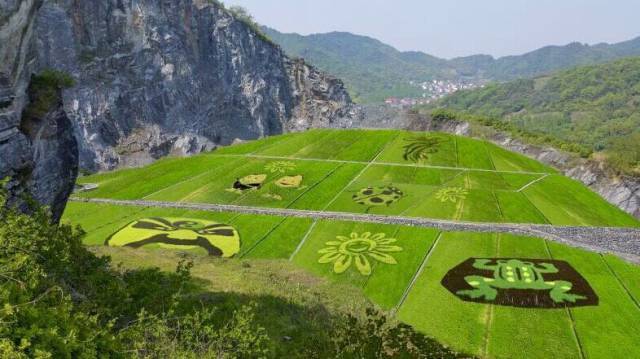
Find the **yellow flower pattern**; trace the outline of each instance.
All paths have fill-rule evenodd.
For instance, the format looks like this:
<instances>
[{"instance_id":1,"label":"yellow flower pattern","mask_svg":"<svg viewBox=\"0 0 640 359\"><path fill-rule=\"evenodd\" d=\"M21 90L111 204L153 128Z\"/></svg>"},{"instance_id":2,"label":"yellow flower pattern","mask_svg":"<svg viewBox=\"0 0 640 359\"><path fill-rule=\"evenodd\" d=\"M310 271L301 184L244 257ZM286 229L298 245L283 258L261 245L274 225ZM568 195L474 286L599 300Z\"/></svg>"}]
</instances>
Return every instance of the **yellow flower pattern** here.
<instances>
[{"instance_id":1,"label":"yellow flower pattern","mask_svg":"<svg viewBox=\"0 0 640 359\"><path fill-rule=\"evenodd\" d=\"M400 252L404 249L400 247L392 244L398 240L394 238L387 238L385 233L372 234L369 231L361 234L353 233L348 237L342 236L337 236L335 241L330 241L325 243L326 247L318 252L321 256L317 262L324 264L333 263L333 270L337 275L346 272L354 263L356 268L362 275L367 276L371 275L372 271L371 259L383 263L393 265L397 264L396 259L388 253Z\"/></svg>"}]
</instances>

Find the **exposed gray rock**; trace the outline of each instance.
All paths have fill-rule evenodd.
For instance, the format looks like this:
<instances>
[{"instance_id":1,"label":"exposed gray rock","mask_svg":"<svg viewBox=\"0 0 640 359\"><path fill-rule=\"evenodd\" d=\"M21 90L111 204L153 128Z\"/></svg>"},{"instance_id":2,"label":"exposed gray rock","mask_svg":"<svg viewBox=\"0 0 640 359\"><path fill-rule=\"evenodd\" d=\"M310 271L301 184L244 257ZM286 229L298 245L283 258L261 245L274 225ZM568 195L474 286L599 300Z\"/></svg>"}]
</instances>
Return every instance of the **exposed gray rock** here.
<instances>
[{"instance_id":1,"label":"exposed gray rock","mask_svg":"<svg viewBox=\"0 0 640 359\"><path fill-rule=\"evenodd\" d=\"M32 73L36 70L35 60L34 23L42 0L0 0L0 178L9 178L8 188L9 194L8 202L24 210L29 210L23 198L27 195L50 207L55 221L60 217L73 186L77 172L77 151L71 125L62 108L61 102L53 102L47 112L38 117L24 117L23 112L30 100L27 91Z\"/></svg>"},{"instance_id":2,"label":"exposed gray rock","mask_svg":"<svg viewBox=\"0 0 640 359\"><path fill-rule=\"evenodd\" d=\"M76 136L79 140L81 166L86 169L101 170L145 164L165 155L188 155L231 143L237 139L245 140L313 127L349 127L359 114L341 82L298 60L288 59L280 48L264 39L248 26L218 5L206 0L120 0L86 1L60 0L47 2L41 10L37 23L39 67L60 69L72 74L79 85L64 92L64 107L75 125Z\"/></svg>"},{"instance_id":3,"label":"exposed gray rock","mask_svg":"<svg viewBox=\"0 0 640 359\"><path fill-rule=\"evenodd\" d=\"M496 133L488 139L507 149L524 154L539 161L552 166L561 170L565 175L581 182L599 194L605 199L635 217L640 219L640 179L627 176L615 176L605 169L601 163L576 157L551 147L544 147L526 144L518 140L513 139L502 133Z\"/></svg>"},{"instance_id":4,"label":"exposed gray rock","mask_svg":"<svg viewBox=\"0 0 640 359\"><path fill-rule=\"evenodd\" d=\"M22 115L21 129L28 138L31 144L33 168L28 178L27 184L30 193L38 202L49 206L55 220L58 221L64 210L68 198L73 190L78 171L78 149L71 122L62 108L61 94L57 101L51 104L50 108L43 117L33 117L26 114Z\"/></svg>"},{"instance_id":5,"label":"exposed gray rock","mask_svg":"<svg viewBox=\"0 0 640 359\"><path fill-rule=\"evenodd\" d=\"M597 162L578 158L569 154L553 148L530 145L490 128L485 128L481 137L509 150L520 153L561 170L565 175L581 182L599 194L605 199L625 211L640 219L640 178L613 176ZM406 109L383 105L365 107L363 119L354 123L354 127L375 128L400 128L415 131L440 131L465 136L475 136L471 124L464 121L454 121L438 122L434 121L428 116L420 115Z\"/></svg>"}]
</instances>

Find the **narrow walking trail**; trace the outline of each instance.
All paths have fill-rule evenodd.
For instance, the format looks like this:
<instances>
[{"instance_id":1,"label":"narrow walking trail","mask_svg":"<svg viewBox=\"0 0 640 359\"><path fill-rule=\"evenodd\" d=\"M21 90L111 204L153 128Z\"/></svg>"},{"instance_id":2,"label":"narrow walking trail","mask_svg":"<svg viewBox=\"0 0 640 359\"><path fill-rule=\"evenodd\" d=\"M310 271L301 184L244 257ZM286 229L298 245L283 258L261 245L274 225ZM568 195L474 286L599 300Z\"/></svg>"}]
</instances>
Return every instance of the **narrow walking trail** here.
<instances>
[{"instance_id":1,"label":"narrow walking trail","mask_svg":"<svg viewBox=\"0 0 640 359\"><path fill-rule=\"evenodd\" d=\"M538 237L601 253L613 253L636 263L640 263L640 228L595 227L560 226L529 224L467 222L416 217L395 216L338 212L245 206L218 204L150 201L146 200L122 200L72 197L70 201L77 202L107 204L125 206L171 208L218 212L228 212L244 214L271 215L288 217L309 218L317 220L334 220L435 228L443 231L507 233L524 236Z\"/></svg>"}]
</instances>

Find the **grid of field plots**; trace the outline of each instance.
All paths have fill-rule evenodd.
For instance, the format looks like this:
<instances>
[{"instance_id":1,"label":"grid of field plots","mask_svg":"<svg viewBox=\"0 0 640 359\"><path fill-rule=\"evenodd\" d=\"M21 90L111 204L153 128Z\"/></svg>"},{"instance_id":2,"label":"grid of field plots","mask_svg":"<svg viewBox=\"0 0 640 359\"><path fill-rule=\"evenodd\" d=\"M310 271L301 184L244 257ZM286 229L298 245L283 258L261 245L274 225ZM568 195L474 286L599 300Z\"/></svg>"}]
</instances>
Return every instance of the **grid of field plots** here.
<instances>
[{"instance_id":1,"label":"grid of field plots","mask_svg":"<svg viewBox=\"0 0 640 359\"><path fill-rule=\"evenodd\" d=\"M216 241L218 232L203 232L197 223L201 220L205 229L224 224L234 229L240 247L231 249L234 258L287 259L315 274L362 289L373 303L445 344L468 353L486 357L593 358L640 357L640 267L611 256L584 251L541 239L494 233L441 232L433 229L301 218L223 213L178 209L71 202L63 220L84 227L86 245L104 245L120 231L145 220L166 225L168 236L183 231ZM640 227L638 221L609 204L582 185L537 162L485 142L442 134L411 133L396 131L345 131L315 130L304 133L279 136L226 148L191 158L161 160L151 166L83 177L79 182L98 184L98 189L78 196L97 198L219 204L396 215L483 222L547 223L557 225ZM158 241L140 249L161 252L171 247ZM181 250L206 255L205 249L189 245ZM133 243L146 238L130 238Z\"/></svg>"}]
</instances>

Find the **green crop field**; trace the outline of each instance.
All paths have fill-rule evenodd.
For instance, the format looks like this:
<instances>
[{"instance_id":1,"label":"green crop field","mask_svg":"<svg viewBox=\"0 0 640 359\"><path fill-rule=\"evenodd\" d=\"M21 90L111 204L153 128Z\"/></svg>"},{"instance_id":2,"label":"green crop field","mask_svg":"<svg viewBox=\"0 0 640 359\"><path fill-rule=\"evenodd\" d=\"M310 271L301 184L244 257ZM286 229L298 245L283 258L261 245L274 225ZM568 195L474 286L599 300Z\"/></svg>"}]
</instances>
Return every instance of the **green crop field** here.
<instances>
[{"instance_id":1,"label":"green crop field","mask_svg":"<svg viewBox=\"0 0 640 359\"><path fill-rule=\"evenodd\" d=\"M438 133L360 130L314 130L299 134L289 134L236 145L186 159L163 159L147 167L81 177L80 183L98 184L97 190L76 194L84 198L151 201L132 206L99 203L69 202L63 221L80 225L86 232L85 243L90 246L126 246L162 255L163 251L178 250L191 255L289 261L308 271L364 293L372 303L419 330L456 349L485 358L593 358L640 357L640 267L613 256L597 254L543 239L499 233L450 232L407 226L181 209L154 206L153 201L195 204L230 204L240 206L376 214L493 223L528 223L585 226L640 227L640 223L578 183L537 162L481 141Z\"/></svg>"},{"instance_id":2,"label":"green crop field","mask_svg":"<svg viewBox=\"0 0 640 359\"><path fill-rule=\"evenodd\" d=\"M430 218L485 222L534 223L562 225L621 226L638 227L639 223L634 218L611 205L582 185L557 174L554 170L535 161L482 141L438 133L433 134L392 131L352 130L314 130L299 134L289 134L229 147L187 159L165 159L145 168L124 170L80 178L80 183L94 183L100 186L94 191L83 193L80 197L222 204L412 216ZM389 204L361 204L354 200L354 195L368 187L380 188L391 185L401 191L401 198ZM251 190L233 189L235 181L256 180Z\"/></svg>"}]
</instances>

